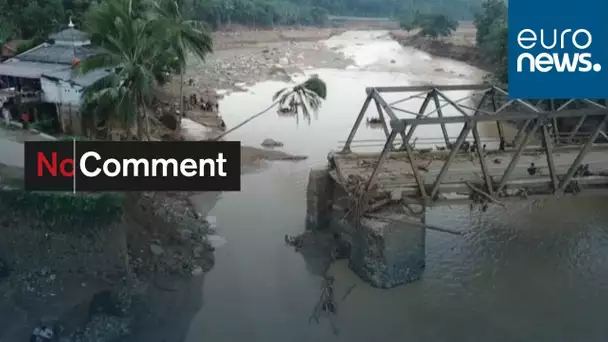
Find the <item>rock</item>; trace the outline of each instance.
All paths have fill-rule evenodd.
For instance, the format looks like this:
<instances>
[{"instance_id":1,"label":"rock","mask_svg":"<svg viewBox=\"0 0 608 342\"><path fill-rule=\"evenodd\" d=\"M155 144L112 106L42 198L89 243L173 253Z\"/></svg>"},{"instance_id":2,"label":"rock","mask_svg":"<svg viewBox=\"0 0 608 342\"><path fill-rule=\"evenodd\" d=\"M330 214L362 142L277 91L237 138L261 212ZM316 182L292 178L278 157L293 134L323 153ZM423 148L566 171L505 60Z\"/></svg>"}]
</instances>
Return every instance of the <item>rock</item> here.
<instances>
[{"instance_id":1,"label":"rock","mask_svg":"<svg viewBox=\"0 0 608 342\"><path fill-rule=\"evenodd\" d=\"M207 237L207 241L215 250L215 248L219 248L226 244L227 242L227 240L220 236L216 235L208 235Z\"/></svg>"},{"instance_id":2,"label":"rock","mask_svg":"<svg viewBox=\"0 0 608 342\"><path fill-rule=\"evenodd\" d=\"M198 258L202 256L205 250L204 249L202 246L196 246L193 250L193 255Z\"/></svg>"},{"instance_id":3,"label":"rock","mask_svg":"<svg viewBox=\"0 0 608 342\"><path fill-rule=\"evenodd\" d=\"M294 161L298 161L305 160L309 157L308 156L300 155L291 155L289 156L285 156L273 158L271 159L275 160Z\"/></svg>"},{"instance_id":4,"label":"rock","mask_svg":"<svg viewBox=\"0 0 608 342\"><path fill-rule=\"evenodd\" d=\"M11 270L7 263L1 259L0 260L0 281L5 278L9 276L11 272Z\"/></svg>"},{"instance_id":5,"label":"rock","mask_svg":"<svg viewBox=\"0 0 608 342\"><path fill-rule=\"evenodd\" d=\"M53 340L54 334L53 330L50 328L46 326L42 325L33 329L32 333L30 337L30 341L43 342L49 342Z\"/></svg>"},{"instance_id":6,"label":"rock","mask_svg":"<svg viewBox=\"0 0 608 342\"><path fill-rule=\"evenodd\" d=\"M103 291L94 295L90 303L89 308L89 317L96 315L101 314L112 316L121 316L123 312L121 309L120 302L116 295L115 295L110 291Z\"/></svg>"},{"instance_id":7,"label":"rock","mask_svg":"<svg viewBox=\"0 0 608 342\"><path fill-rule=\"evenodd\" d=\"M151 244L150 246L150 250L155 256L159 256L165 253L162 247L158 245L155 244Z\"/></svg>"},{"instance_id":8,"label":"rock","mask_svg":"<svg viewBox=\"0 0 608 342\"><path fill-rule=\"evenodd\" d=\"M68 341L123 341L129 334L132 330L131 325L131 319L124 317L119 317L103 315L96 315L87 323L83 330L78 332L77 336L73 336ZM63 339L62 339L59 341L67 341Z\"/></svg>"},{"instance_id":9,"label":"rock","mask_svg":"<svg viewBox=\"0 0 608 342\"><path fill-rule=\"evenodd\" d=\"M199 266L196 266L191 272L192 276L200 276L204 273L203 269Z\"/></svg>"},{"instance_id":10,"label":"rock","mask_svg":"<svg viewBox=\"0 0 608 342\"><path fill-rule=\"evenodd\" d=\"M400 190L395 190L390 192L390 199L393 201L397 201L402 199L402 191Z\"/></svg>"},{"instance_id":11,"label":"rock","mask_svg":"<svg viewBox=\"0 0 608 342\"><path fill-rule=\"evenodd\" d=\"M276 65L274 66L268 66L269 70L268 71L268 75L272 76L275 75L286 75L287 73L285 69L281 66Z\"/></svg>"},{"instance_id":12,"label":"rock","mask_svg":"<svg viewBox=\"0 0 608 342\"><path fill-rule=\"evenodd\" d=\"M182 118L181 133L185 140L192 141L209 140L215 136L214 130L201 124L187 118Z\"/></svg>"},{"instance_id":13,"label":"rock","mask_svg":"<svg viewBox=\"0 0 608 342\"><path fill-rule=\"evenodd\" d=\"M282 143L269 138L266 138L261 144L262 146L267 147L281 147L285 144Z\"/></svg>"},{"instance_id":14,"label":"rock","mask_svg":"<svg viewBox=\"0 0 608 342\"><path fill-rule=\"evenodd\" d=\"M179 229L178 232L182 240L187 240L191 239L193 235L193 231L188 229Z\"/></svg>"},{"instance_id":15,"label":"rock","mask_svg":"<svg viewBox=\"0 0 608 342\"><path fill-rule=\"evenodd\" d=\"M178 126L178 118L174 115L169 113L165 113L161 116L160 120L163 124L163 125L171 130L176 130Z\"/></svg>"},{"instance_id":16,"label":"rock","mask_svg":"<svg viewBox=\"0 0 608 342\"><path fill-rule=\"evenodd\" d=\"M391 64L395 64L396 62L396 60L392 59L390 61Z\"/></svg>"}]
</instances>

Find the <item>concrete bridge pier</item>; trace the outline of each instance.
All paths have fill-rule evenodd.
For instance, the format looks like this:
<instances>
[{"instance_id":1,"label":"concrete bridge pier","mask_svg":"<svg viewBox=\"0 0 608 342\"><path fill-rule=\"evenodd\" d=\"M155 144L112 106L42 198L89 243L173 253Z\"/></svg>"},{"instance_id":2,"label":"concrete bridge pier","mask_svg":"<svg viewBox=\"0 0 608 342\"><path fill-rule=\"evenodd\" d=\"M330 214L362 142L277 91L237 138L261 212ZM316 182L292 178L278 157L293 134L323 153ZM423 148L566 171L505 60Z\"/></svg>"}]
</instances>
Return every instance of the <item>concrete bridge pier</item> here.
<instances>
[{"instance_id":1,"label":"concrete bridge pier","mask_svg":"<svg viewBox=\"0 0 608 342\"><path fill-rule=\"evenodd\" d=\"M322 231L329 231L337 237L341 257L348 258L350 268L364 280L376 288L389 288L419 280L422 276L425 266L425 235L426 231L423 226L425 218L424 208L418 208L418 211L407 214L390 213L390 209L374 213L374 218L362 218L358 225L353 220L345 219L346 210L339 207L346 195L340 185L335 182L330 176L328 170L312 170L310 174L307 195L307 229Z\"/></svg>"},{"instance_id":2,"label":"concrete bridge pier","mask_svg":"<svg viewBox=\"0 0 608 342\"><path fill-rule=\"evenodd\" d=\"M307 188L307 204L306 227L307 230L323 230L328 228L330 224L332 203L335 183L332 178L331 178L327 169L312 169L309 174L309 180Z\"/></svg>"}]
</instances>

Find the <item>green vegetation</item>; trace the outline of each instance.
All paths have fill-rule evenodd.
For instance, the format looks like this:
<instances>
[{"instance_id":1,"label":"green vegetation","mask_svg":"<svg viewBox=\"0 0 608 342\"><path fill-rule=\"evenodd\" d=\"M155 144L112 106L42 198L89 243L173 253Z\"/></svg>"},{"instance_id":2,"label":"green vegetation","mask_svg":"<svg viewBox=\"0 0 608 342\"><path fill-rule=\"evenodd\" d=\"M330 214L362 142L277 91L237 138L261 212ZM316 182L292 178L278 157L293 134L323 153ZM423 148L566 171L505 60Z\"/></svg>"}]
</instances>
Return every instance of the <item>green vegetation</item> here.
<instances>
[{"instance_id":1,"label":"green vegetation","mask_svg":"<svg viewBox=\"0 0 608 342\"><path fill-rule=\"evenodd\" d=\"M288 108L297 114L301 111L303 115L306 119L310 119L310 112L315 111L319 109L323 100L326 98L327 92L326 84L315 74L306 81L298 85L280 90L274 94L273 101L278 100L278 104L280 108Z\"/></svg>"},{"instance_id":2,"label":"green vegetation","mask_svg":"<svg viewBox=\"0 0 608 342\"><path fill-rule=\"evenodd\" d=\"M475 16L474 22L477 28L476 41L478 47L481 55L487 63L493 66L496 79L500 82L507 84L508 80L507 73L508 49L508 22L507 24L508 15L507 4L502 0L488 0L482 4L482 9Z\"/></svg>"},{"instance_id":3,"label":"green vegetation","mask_svg":"<svg viewBox=\"0 0 608 342\"><path fill-rule=\"evenodd\" d=\"M455 31L458 26L458 22L442 14L423 14L418 12L411 16L405 16L400 22L400 27L408 32L418 28L420 30L418 34L423 37L429 37L435 39L439 37L443 37L450 36Z\"/></svg>"},{"instance_id":4,"label":"green vegetation","mask_svg":"<svg viewBox=\"0 0 608 342\"><path fill-rule=\"evenodd\" d=\"M26 217L46 228L58 231L65 231L80 227L99 227L121 219L123 211L123 197L117 194L87 194L27 192L20 189L3 189L0 193L0 202L3 212L9 212Z\"/></svg>"},{"instance_id":5,"label":"green vegetation","mask_svg":"<svg viewBox=\"0 0 608 342\"><path fill-rule=\"evenodd\" d=\"M84 60L75 68L75 72L85 73L98 68L108 68L116 70L91 85L83 93L83 112L108 139L118 130L123 138L129 139L136 138L130 133L134 124L137 128L136 139L143 140L150 140L150 122L148 114L153 102L156 88L167 80L167 75L178 73L182 75L186 65L188 52L193 52L197 57L202 59L212 51L212 41L202 22L184 19L181 15L180 2L173 0L161 0L150 5L142 0L108 0L102 4L91 7L85 18L84 26L91 36L92 42L102 48L103 53ZM297 104L305 117L309 117L309 109L316 110L319 106L326 93L325 84L319 78L313 78L303 84L283 93L289 100L297 99Z\"/></svg>"},{"instance_id":6,"label":"green vegetation","mask_svg":"<svg viewBox=\"0 0 608 342\"><path fill-rule=\"evenodd\" d=\"M321 26L328 24L328 15L396 18L417 12L434 14L440 13L455 20L471 20L473 13L479 9L482 0L303 0L189 0L180 5L181 14L185 19L203 21L215 28L229 24L241 24L259 27L268 27L284 25L312 25ZM34 40L38 42L45 39L48 35L66 26L70 17L79 28L84 24L87 11L93 6L105 3L101 0L1 0L0 5L0 43L12 39Z\"/></svg>"},{"instance_id":7,"label":"green vegetation","mask_svg":"<svg viewBox=\"0 0 608 342\"><path fill-rule=\"evenodd\" d=\"M413 18L416 13L437 14L443 15L454 20L470 20L473 18L473 14L478 11L483 0L401 0L396 1L397 17L401 18L409 16Z\"/></svg>"},{"instance_id":8,"label":"green vegetation","mask_svg":"<svg viewBox=\"0 0 608 342\"><path fill-rule=\"evenodd\" d=\"M320 108L322 101L327 97L327 87L324 81L320 79L317 75L312 75L308 80L293 87L284 88L273 95L273 103L266 109L252 116L225 132L215 138L215 140L219 140L228 134L236 130L258 117L268 112L272 109L277 106L281 109L286 109L295 114L298 121L300 114L310 122L310 113L316 111Z\"/></svg>"},{"instance_id":9,"label":"green vegetation","mask_svg":"<svg viewBox=\"0 0 608 342\"><path fill-rule=\"evenodd\" d=\"M116 71L90 85L84 92L83 112L89 115L97 128L101 126L108 137L117 130L130 132L132 125L137 124L137 139L150 139L148 113L153 101L156 88L168 80L168 74L179 73L185 68L187 52L193 52L201 59L212 50L212 39L201 22L185 20L181 17L180 1L162 0L151 5L142 0L108 0L99 5L92 6L85 18L84 27L89 33L94 44L101 47L103 52L81 62L74 71L83 73L100 68L110 68ZM127 139L132 138L131 134L125 133Z\"/></svg>"}]
</instances>

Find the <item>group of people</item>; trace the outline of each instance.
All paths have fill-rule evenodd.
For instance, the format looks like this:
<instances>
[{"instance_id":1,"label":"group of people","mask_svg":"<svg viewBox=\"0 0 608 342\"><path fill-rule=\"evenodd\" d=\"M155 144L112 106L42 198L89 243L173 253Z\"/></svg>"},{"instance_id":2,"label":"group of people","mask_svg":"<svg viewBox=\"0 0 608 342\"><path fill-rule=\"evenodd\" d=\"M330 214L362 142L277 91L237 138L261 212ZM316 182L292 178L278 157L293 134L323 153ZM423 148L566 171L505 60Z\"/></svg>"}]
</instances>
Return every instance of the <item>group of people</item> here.
<instances>
[{"instance_id":1,"label":"group of people","mask_svg":"<svg viewBox=\"0 0 608 342\"><path fill-rule=\"evenodd\" d=\"M8 103L0 99L0 111L2 115L2 117L6 125L8 126L12 120L12 116L10 108ZM21 118L20 118L24 128L27 128L28 124L31 122L31 118L30 114L24 111L21 115Z\"/></svg>"}]
</instances>

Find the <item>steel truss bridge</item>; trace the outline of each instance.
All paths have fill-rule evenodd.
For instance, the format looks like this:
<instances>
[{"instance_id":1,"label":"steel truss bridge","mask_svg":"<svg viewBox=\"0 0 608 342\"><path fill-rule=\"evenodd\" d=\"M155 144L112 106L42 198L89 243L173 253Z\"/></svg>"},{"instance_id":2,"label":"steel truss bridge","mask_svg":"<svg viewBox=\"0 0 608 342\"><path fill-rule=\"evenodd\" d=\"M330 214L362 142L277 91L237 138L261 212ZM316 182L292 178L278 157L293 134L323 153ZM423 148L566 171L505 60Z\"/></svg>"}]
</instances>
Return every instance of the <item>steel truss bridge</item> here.
<instances>
[{"instance_id":1,"label":"steel truss bridge","mask_svg":"<svg viewBox=\"0 0 608 342\"><path fill-rule=\"evenodd\" d=\"M508 99L507 89L493 85L441 85L367 88L365 101L341 150L330 155L330 166L337 181L343 183L354 177L364 179L366 191L393 194L408 201L428 206L459 203L484 202L500 203L507 199L542 198L565 195L608 195L608 141L604 128L608 119L606 100L577 99L528 101ZM385 140L355 140L357 133L372 102L379 117L374 121L384 130ZM441 134L434 147L418 148L414 146L429 137L414 137L417 129L430 127ZM377 143L377 152L353 153L354 147L369 147ZM391 93L405 95L402 99L390 103L382 96ZM496 129L495 137L482 137L481 130ZM450 136L448 127L461 126L458 136ZM413 101L422 101L417 111L404 109L407 104L411 110ZM466 92L465 96L453 100L453 93ZM447 109L458 115L445 116Z\"/></svg>"}]
</instances>

